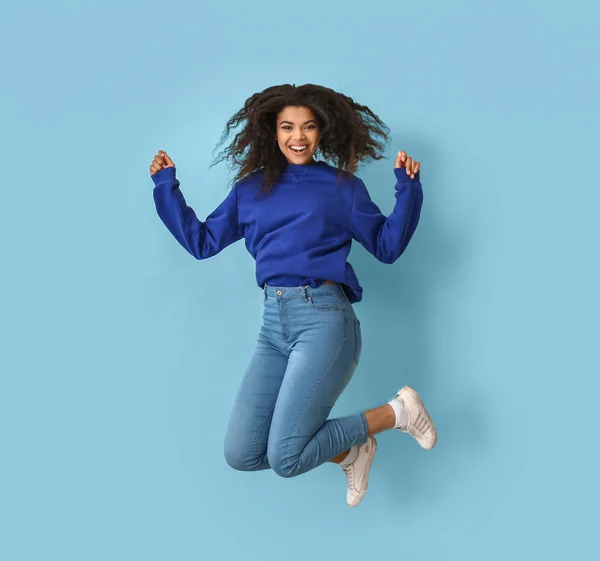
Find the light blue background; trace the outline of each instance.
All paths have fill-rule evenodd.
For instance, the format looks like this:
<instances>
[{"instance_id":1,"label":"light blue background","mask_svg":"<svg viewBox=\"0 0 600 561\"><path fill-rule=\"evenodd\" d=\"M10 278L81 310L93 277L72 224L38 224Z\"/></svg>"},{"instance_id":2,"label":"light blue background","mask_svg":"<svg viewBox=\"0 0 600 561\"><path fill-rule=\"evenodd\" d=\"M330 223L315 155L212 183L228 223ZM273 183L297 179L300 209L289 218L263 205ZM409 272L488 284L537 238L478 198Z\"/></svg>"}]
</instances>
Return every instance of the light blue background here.
<instances>
[{"instance_id":1,"label":"light blue background","mask_svg":"<svg viewBox=\"0 0 600 561\"><path fill-rule=\"evenodd\" d=\"M21 1L3 5L0 23L2 78L0 235L2 245L0 427L0 558L4 561L39 560L286 560L366 559L473 560L597 558L598 500L598 250L599 158L598 9L590 2L374 2L352 5L347 2L56 2ZM407 382L420 390L439 428L439 445L429 454L404 435L383 433L367 496L358 510L345 505L345 480L338 467L328 465L297 479L283 480L271 473L241 474L225 466L221 446L233 396L253 348L260 322L261 294L254 282L254 264L240 242L208 262L197 262L176 243L155 214L148 167L157 149L166 149L175 160L186 198L203 219L223 198L230 183L226 167L207 168L225 122L251 94L275 83L326 84L373 108L392 129L388 158L358 172L385 213L393 209L393 155L402 148L421 161L425 198L421 224L406 254L393 266L379 264L358 245L350 255L366 292L357 310L363 324L364 346L362 365L335 410L338 415L379 405Z\"/></svg>"}]
</instances>

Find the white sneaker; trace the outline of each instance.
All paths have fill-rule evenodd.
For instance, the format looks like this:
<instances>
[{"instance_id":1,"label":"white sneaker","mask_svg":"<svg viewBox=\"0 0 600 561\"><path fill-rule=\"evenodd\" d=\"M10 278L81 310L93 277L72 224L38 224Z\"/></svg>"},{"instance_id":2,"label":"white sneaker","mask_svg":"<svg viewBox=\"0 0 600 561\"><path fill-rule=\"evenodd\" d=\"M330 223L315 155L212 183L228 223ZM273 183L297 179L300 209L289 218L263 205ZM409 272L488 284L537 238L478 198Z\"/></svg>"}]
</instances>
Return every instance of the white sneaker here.
<instances>
[{"instance_id":1,"label":"white sneaker","mask_svg":"<svg viewBox=\"0 0 600 561\"><path fill-rule=\"evenodd\" d=\"M406 428L402 428L396 429L407 433L414 437L422 448L428 450L432 449L437 440L437 432L435 426L423 404L419 395L413 388L405 385L398 393L394 399L398 400L404 407L408 413L409 420Z\"/></svg>"},{"instance_id":2,"label":"white sneaker","mask_svg":"<svg viewBox=\"0 0 600 561\"><path fill-rule=\"evenodd\" d=\"M348 481L347 502L349 506L356 507L361 502L365 495L368 487L369 472L377 449L377 442L375 438L370 436L365 444L361 445L358 450L358 456L354 462L342 468L347 476Z\"/></svg>"}]
</instances>

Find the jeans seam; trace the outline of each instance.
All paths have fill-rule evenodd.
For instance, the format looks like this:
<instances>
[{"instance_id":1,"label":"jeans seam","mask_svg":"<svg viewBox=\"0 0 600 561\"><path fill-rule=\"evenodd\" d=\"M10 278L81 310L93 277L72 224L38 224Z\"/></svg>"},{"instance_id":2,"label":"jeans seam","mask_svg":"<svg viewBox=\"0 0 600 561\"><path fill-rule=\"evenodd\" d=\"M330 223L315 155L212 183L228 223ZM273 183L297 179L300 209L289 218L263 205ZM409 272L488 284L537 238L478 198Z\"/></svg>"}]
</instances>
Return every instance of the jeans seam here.
<instances>
[{"instance_id":1,"label":"jeans seam","mask_svg":"<svg viewBox=\"0 0 600 561\"><path fill-rule=\"evenodd\" d=\"M288 343L290 336L290 331L288 311L288 306L287 301L283 300L278 301L279 314L282 336L284 343Z\"/></svg>"},{"instance_id":2,"label":"jeans seam","mask_svg":"<svg viewBox=\"0 0 600 561\"><path fill-rule=\"evenodd\" d=\"M364 412L360 412L359 415L360 417L363 430L363 434L365 435L365 438L368 437L368 425L366 420L366 416Z\"/></svg>"},{"instance_id":3,"label":"jeans seam","mask_svg":"<svg viewBox=\"0 0 600 561\"><path fill-rule=\"evenodd\" d=\"M360 356L362 352L362 337L360 321L355 317L353 320L353 325L355 340L354 361L357 367L360 361ZM359 336L361 340L359 345Z\"/></svg>"},{"instance_id":4,"label":"jeans seam","mask_svg":"<svg viewBox=\"0 0 600 561\"><path fill-rule=\"evenodd\" d=\"M274 410L276 403L276 399L267 414L263 420L256 434L252 448L253 450L253 455L256 459L258 455L257 452L257 447L259 438L262 431L269 417Z\"/></svg>"}]
</instances>

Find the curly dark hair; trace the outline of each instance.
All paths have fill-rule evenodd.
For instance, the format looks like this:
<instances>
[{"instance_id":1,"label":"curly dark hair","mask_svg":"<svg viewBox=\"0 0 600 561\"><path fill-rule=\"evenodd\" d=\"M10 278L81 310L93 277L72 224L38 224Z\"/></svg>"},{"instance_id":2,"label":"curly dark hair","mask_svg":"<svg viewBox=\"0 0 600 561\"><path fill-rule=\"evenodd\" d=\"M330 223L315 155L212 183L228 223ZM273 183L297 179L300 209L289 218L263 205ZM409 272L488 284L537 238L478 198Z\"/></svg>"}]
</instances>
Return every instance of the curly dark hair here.
<instances>
[{"instance_id":1,"label":"curly dark hair","mask_svg":"<svg viewBox=\"0 0 600 561\"><path fill-rule=\"evenodd\" d=\"M298 86L287 84L270 87L249 97L241 110L231 117L226 126L215 151L225 143L235 129L243 123L243 128L236 133L230 144L218 154L212 166L224 160L238 170L234 180L238 181L258 170L264 170L262 185L267 188L271 187L287 167L287 160L275 141L277 116L284 108L290 106L304 106L312 110L317 119L321 135L319 150L323 158L336 167L340 173L347 172L354 173L361 162L383 159L382 152L388 139L389 129L368 107L358 104L351 98L329 88L312 84Z\"/></svg>"}]
</instances>

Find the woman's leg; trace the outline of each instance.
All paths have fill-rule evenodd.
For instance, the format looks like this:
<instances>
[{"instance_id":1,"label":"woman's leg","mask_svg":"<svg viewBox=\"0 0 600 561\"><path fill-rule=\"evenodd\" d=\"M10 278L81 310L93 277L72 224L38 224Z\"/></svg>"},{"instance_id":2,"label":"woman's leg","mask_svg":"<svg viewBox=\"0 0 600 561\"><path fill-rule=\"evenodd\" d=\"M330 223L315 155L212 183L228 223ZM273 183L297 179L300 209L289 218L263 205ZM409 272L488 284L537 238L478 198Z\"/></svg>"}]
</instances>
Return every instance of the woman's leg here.
<instances>
[{"instance_id":1,"label":"woman's leg","mask_svg":"<svg viewBox=\"0 0 600 561\"><path fill-rule=\"evenodd\" d=\"M396 415L394 410L391 405L386 404L379 407L366 411L365 414L368 430L368 435L372 436L381 432L394 428L396 424ZM340 464L347 456L350 450L347 450L329 461Z\"/></svg>"},{"instance_id":2,"label":"woman's leg","mask_svg":"<svg viewBox=\"0 0 600 561\"><path fill-rule=\"evenodd\" d=\"M310 293L311 298L291 297L287 298L284 290L279 303L282 315L287 319L288 339L290 354L285 375L274 411L268 446L268 457L272 470L284 477L290 477L304 473L338 456L355 445L364 443L368 436L367 418L363 413L327 420L333 406L353 375L359 359L361 348L360 325L349 302L340 296L341 289L330 288L324 290L316 289Z\"/></svg>"},{"instance_id":3,"label":"woman's leg","mask_svg":"<svg viewBox=\"0 0 600 561\"><path fill-rule=\"evenodd\" d=\"M239 388L228 426L224 449L226 461L232 468L243 471L254 471L268 469L267 449L268 437L275 405L287 366L288 358L287 350L281 346L281 334L279 314L272 298L265 299L263 323L255 351Z\"/></svg>"},{"instance_id":4,"label":"woman's leg","mask_svg":"<svg viewBox=\"0 0 600 561\"><path fill-rule=\"evenodd\" d=\"M352 307L339 286L327 286L307 291L305 297L299 288L285 288L276 290L276 301L282 326L282 336L290 352L285 374L274 409L268 443L268 462L274 471L285 478L300 475L328 461L342 462L353 447L355 457L358 446L364 444L372 458L376 444L369 436L393 428L398 428L413 435L423 447L429 449L435 444L435 428L415 391L404 387L391 402L363 413L328 420L330 412L354 373L361 353L362 341L360 325ZM353 459L348 457L346 464Z\"/></svg>"}]
</instances>

